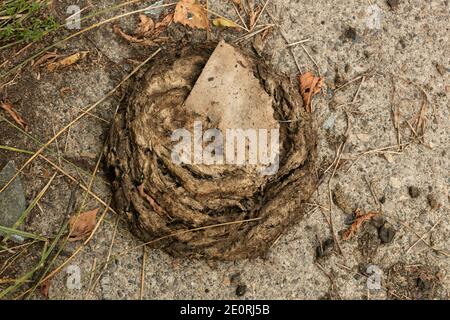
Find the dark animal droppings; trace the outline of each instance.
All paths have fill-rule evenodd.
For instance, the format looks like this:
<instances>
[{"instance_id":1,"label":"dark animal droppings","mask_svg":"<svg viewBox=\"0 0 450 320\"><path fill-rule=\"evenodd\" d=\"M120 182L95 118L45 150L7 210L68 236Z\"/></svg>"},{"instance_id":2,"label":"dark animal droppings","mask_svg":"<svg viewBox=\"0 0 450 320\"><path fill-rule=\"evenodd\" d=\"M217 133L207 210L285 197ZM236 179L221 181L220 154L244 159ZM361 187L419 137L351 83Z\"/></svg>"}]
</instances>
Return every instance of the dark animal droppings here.
<instances>
[{"instance_id":1,"label":"dark animal droppings","mask_svg":"<svg viewBox=\"0 0 450 320\"><path fill-rule=\"evenodd\" d=\"M244 284L241 284L237 286L236 291L236 295L240 297L244 295L245 295L247 288L248 287Z\"/></svg>"},{"instance_id":2,"label":"dark animal droppings","mask_svg":"<svg viewBox=\"0 0 450 320\"><path fill-rule=\"evenodd\" d=\"M396 231L393 227L384 225L380 228L379 233L380 240L385 244L392 242L393 239L396 233Z\"/></svg>"},{"instance_id":3,"label":"dark animal droppings","mask_svg":"<svg viewBox=\"0 0 450 320\"><path fill-rule=\"evenodd\" d=\"M420 195L420 191L417 187L413 186L410 186L408 189L409 194L412 198L416 198Z\"/></svg>"}]
</instances>

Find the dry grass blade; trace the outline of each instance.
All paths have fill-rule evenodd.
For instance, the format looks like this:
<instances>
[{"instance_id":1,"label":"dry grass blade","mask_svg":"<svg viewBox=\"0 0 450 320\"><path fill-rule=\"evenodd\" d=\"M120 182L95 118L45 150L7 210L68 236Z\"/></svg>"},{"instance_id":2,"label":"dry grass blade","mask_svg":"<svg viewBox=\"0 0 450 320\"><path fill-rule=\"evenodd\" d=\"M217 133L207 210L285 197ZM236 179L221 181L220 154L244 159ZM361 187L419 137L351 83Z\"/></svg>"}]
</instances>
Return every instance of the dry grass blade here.
<instances>
[{"instance_id":1,"label":"dry grass blade","mask_svg":"<svg viewBox=\"0 0 450 320\"><path fill-rule=\"evenodd\" d=\"M16 235L25 238L33 239L41 241L48 241L47 239L41 236L27 232L26 232L12 228L4 227L5 226L0 226L0 231L8 235Z\"/></svg>"},{"instance_id":2,"label":"dry grass blade","mask_svg":"<svg viewBox=\"0 0 450 320\"><path fill-rule=\"evenodd\" d=\"M270 0L266 0L266 1L263 7L259 12L253 24L250 25L250 28L252 31L257 24L262 14L265 10Z\"/></svg>"},{"instance_id":3,"label":"dry grass blade","mask_svg":"<svg viewBox=\"0 0 450 320\"><path fill-rule=\"evenodd\" d=\"M38 203L47 191L54 179L56 175L56 173L54 173L52 177L49 180L44 187L33 200L20 216L16 222L14 224L12 228L17 229L25 220L28 215L31 211ZM4 243L7 239L8 241L9 236L5 236L3 240Z\"/></svg>"},{"instance_id":4,"label":"dry grass blade","mask_svg":"<svg viewBox=\"0 0 450 320\"><path fill-rule=\"evenodd\" d=\"M0 74L0 79L16 71L34 59L38 57L42 54L78 36L101 26L117 20L121 18L125 17L139 13L157 9L170 7L176 5L176 3L169 3L156 6L150 6L145 8L132 11L121 14L107 19L94 24L86 28L72 34L63 39L56 42L44 48L35 54L34 54L19 64L5 72ZM138 2L143 0L135 0L133 1L129 1L113 7L117 9L121 7ZM82 20L90 18L95 15L85 16ZM109 11L105 9L104 11Z\"/></svg>"},{"instance_id":5,"label":"dry grass blade","mask_svg":"<svg viewBox=\"0 0 450 320\"><path fill-rule=\"evenodd\" d=\"M23 169L37 157L51 144L63 133L74 124L84 117L87 113L91 111L104 101L115 93L117 89L131 77L144 65L149 61L157 54L162 50L158 49L148 58L142 63L138 66L129 74L117 85L110 91L104 96L92 105L84 109L82 113L64 127L46 143L32 156L27 160L10 180L0 189L0 193L4 191L11 183L23 170Z\"/></svg>"},{"instance_id":6,"label":"dry grass blade","mask_svg":"<svg viewBox=\"0 0 450 320\"><path fill-rule=\"evenodd\" d=\"M141 300L143 299L145 287L145 269L147 253L146 247L144 245L143 250L142 257L141 276L141 281L139 299Z\"/></svg>"},{"instance_id":7,"label":"dry grass blade","mask_svg":"<svg viewBox=\"0 0 450 320\"><path fill-rule=\"evenodd\" d=\"M51 278L63 268L80 253L91 240L103 221L108 211L106 207L105 209L100 217L97 222L94 228L87 239L83 242L83 244L79 246L69 258L68 258L60 265L51 272L40 281L39 284Z\"/></svg>"},{"instance_id":8,"label":"dry grass blade","mask_svg":"<svg viewBox=\"0 0 450 320\"><path fill-rule=\"evenodd\" d=\"M5 102L3 103L1 103L0 107L4 110L13 118L15 122L19 125L26 131L28 126L27 122L22 118L24 117L20 116L15 109L12 104Z\"/></svg>"}]
</instances>

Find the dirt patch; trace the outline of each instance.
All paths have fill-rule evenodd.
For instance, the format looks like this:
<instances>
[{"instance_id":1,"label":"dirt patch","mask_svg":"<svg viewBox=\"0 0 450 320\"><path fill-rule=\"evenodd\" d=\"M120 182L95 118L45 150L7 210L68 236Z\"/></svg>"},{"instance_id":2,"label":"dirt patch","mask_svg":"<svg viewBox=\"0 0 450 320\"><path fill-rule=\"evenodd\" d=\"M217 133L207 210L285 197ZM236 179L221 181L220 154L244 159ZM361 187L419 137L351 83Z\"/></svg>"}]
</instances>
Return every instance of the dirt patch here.
<instances>
[{"instance_id":1,"label":"dirt patch","mask_svg":"<svg viewBox=\"0 0 450 320\"><path fill-rule=\"evenodd\" d=\"M113 184L117 209L130 221L133 231L145 241L173 235L161 242L167 251L175 255L225 259L230 260L263 255L286 228L303 217L302 203L308 199L317 186L314 167L316 152L316 133L309 114L304 111L298 91L290 84L289 79L275 74L263 61L236 49L242 59L234 66L254 75L256 85L261 87L269 100L270 112L257 110L258 106L243 104L236 106L230 105L231 113L217 105L189 106L189 95L216 44L203 47L173 49L172 54L161 56L143 76L136 79L129 96L122 105L116 118L107 149L107 161L115 176ZM247 162L244 166L191 164L185 165L175 165L171 159L171 133L178 128L191 128L199 119L207 129L224 128L235 123L239 126L251 125L254 121L258 127L270 126L279 122L279 167L277 173L264 175ZM208 77L208 81L214 90L214 77ZM203 228L192 233L183 230ZM203 113L202 107L213 109ZM228 44L220 43L217 50ZM239 118L228 118L237 114Z\"/></svg>"},{"instance_id":2,"label":"dirt patch","mask_svg":"<svg viewBox=\"0 0 450 320\"><path fill-rule=\"evenodd\" d=\"M398 299L412 299L416 300L425 299L434 299L439 297L444 298L441 282L443 274L438 267L418 264L414 265L409 265L402 263L397 263L388 270L387 285L389 298Z\"/></svg>"}]
</instances>

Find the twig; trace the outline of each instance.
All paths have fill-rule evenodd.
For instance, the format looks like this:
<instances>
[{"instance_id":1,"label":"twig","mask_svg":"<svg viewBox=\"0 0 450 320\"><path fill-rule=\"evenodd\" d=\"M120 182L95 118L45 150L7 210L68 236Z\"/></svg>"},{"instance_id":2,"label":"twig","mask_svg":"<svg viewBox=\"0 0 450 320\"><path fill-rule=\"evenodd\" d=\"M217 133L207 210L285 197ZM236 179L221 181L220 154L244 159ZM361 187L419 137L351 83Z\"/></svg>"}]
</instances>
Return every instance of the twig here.
<instances>
[{"instance_id":1,"label":"twig","mask_svg":"<svg viewBox=\"0 0 450 320\"><path fill-rule=\"evenodd\" d=\"M301 40L291 43L287 44L286 46L287 48L295 46L299 44L305 43L310 41L312 39L308 38L306 39Z\"/></svg>"},{"instance_id":2,"label":"twig","mask_svg":"<svg viewBox=\"0 0 450 320\"><path fill-rule=\"evenodd\" d=\"M436 253L441 254L447 257L450 257L450 254L445 251L438 249L434 247L424 239L422 239L422 237L420 234L410 227L405 223L401 221L398 222L407 229L415 234L420 240L421 241L431 249L436 252Z\"/></svg>"},{"instance_id":3,"label":"twig","mask_svg":"<svg viewBox=\"0 0 450 320\"><path fill-rule=\"evenodd\" d=\"M352 103L356 103L355 102L357 99L361 88L363 83L364 83L365 79L365 78L364 74L361 79L361 81L355 94L353 98Z\"/></svg>"},{"instance_id":4,"label":"twig","mask_svg":"<svg viewBox=\"0 0 450 320\"><path fill-rule=\"evenodd\" d=\"M93 283L91 287L87 289L86 298L87 298L92 291L92 289L93 291L100 280L103 273L105 271L108 264L110 260L113 246L114 246L117 229L119 221L119 217L117 217L115 227L114 225L114 229L111 241L106 259L106 261L103 267L95 281Z\"/></svg>"},{"instance_id":5,"label":"twig","mask_svg":"<svg viewBox=\"0 0 450 320\"><path fill-rule=\"evenodd\" d=\"M257 30L251 32L234 40L235 43L238 43L242 41L250 38L270 28L274 26L273 24L269 24L271 25L267 25Z\"/></svg>"},{"instance_id":6,"label":"twig","mask_svg":"<svg viewBox=\"0 0 450 320\"><path fill-rule=\"evenodd\" d=\"M267 14L268 14L272 21L277 27L281 35L287 44L291 43L290 42L285 34L284 30L281 27L276 21L269 9L266 9ZM292 47L288 47L290 53L293 58L295 63L298 70L298 72L303 73L303 70L299 64L295 55L292 49L294 49Z\"/></svg>"},{"instance_id":7,"label":"twig","mask_svg":"<svg viewBox=\"0 0 450 320\"><path fill-rule=\"evenodd\" d=\"M342 297L339 292L336 285L334 280L332 276L327 272L326 271L322 265L318 262L315 262L315 265L327 276L330 281L331 285L331 287L337 294L340 300L342 300Z\"/></svg>"},{"instance_id":8,"label":"twig","mask_svg":"<svg viewBox=\"0 0 450 320\"><path fill-rule=\"evenodd\" d=\"M265 10L270 0L266 0L266 1L263 7L259 12L257 18L256 17L255 21L251 27L250 25L250 29L253 30L262 14Z\"/></svg>"},{"instance_id":9,"label":"twig","mask_svg":"<svg viewBox=\"0 0 450 320\"><path fill-rule=\"evenodd\" d=\"M247 31L248 29L248 27L240 13L238 9L234 3L234 1L232 4L241 22L245 28Z\"/></svg>"},{"instance_id":10,"label":"twig","mask_svg":"<svg viewBox=\"0 0 450 320\"><path fill-rule=\"evenodd\" d=\"M142 260L141 279L141 284L140 289L139 300L142 300L143 298L145 287L145 269L147 253L146 247L145 246L143 247Z\"/></svg>"},{"instance_id":11,"label":"twig","mask_svg":"<svg viewBox=\"0 0 450 320\"><path fill-rule=\"evenodd\" d=\"M429 234L440 222L440 220L434 224L427 232L423 233L424 234L417 239L419 240L417 240L409 247L405 253L407 255L419 242L424 241L425 236Z\"/></svg>"}]
</instances>

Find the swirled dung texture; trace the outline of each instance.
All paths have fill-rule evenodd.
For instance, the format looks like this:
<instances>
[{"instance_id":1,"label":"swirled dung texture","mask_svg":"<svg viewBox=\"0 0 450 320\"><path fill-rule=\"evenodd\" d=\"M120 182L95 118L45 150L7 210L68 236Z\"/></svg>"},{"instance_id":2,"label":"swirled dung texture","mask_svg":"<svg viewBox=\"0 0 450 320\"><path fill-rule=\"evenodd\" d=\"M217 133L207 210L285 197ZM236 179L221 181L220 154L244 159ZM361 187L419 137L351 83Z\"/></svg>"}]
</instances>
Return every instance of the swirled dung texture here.
<instances>
[{"instance_id":1,"label":"swirled dung texture","mask_svg":"<svg viewBox=\"0 0 450 320\"><path fill-rule=\"evenodd\" d=\"M134 79L127 96L120 105L105 151L108 166L112 173L115 208L129 221L132 232L145 242L164 237L152 244L176 256L231 260L263 256L284 230L300 219L303 214L303 203L307 201L317 186L315 165L317 136L310 114L305 112L298 91L288 78L275 73L260 59L222 42L216 47L212 45L167 49L153 60L149 68ZM172 131L182 128L192 132L195 121L201 121L204 131L211 128L279 128L279 168L274 174L264 175L253 165L213 164L177 164L172 161L171 152L175 143L171 140Z\"/></svg>"}]
</instances>

